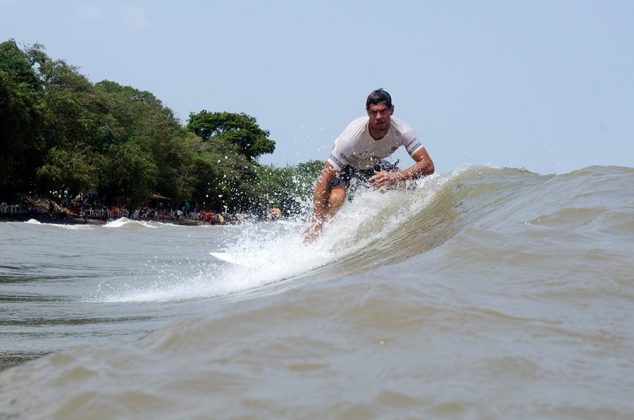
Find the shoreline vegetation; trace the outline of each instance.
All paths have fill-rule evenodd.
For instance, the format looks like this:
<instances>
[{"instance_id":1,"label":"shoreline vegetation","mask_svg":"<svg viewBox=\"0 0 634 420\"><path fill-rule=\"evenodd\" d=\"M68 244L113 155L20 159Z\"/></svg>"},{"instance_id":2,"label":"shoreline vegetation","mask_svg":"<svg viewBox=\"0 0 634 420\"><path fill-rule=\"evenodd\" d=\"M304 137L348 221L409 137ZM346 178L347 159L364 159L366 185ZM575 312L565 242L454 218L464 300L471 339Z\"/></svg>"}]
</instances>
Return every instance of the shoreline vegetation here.
<instances>
[{"instance_id":1,"label":"shoreline vegetation","mask_svg":"<svg viewBox=\"0 0 634 420\"><path fill-rule=\"evenodd\" d=\"M274 153L275 143L268 131L259 126L255 117L246 114L203 110L191 113L184 124L154 94L107 80L93 83L74 66L47 56L42 45L18 46L14 39L0 43L0 204L0 220L23 219L32 215L36 220L69 223L101 223L115 213L131 216L169 218L185 223L184 215L211 215L237 221L237 215L246 215L250 218L266 219L274 212L281 217L305 215L314 183L323 165L322 161L311 161L281 168L258 163L259 156Z\"/></svg>"}]
</instances>

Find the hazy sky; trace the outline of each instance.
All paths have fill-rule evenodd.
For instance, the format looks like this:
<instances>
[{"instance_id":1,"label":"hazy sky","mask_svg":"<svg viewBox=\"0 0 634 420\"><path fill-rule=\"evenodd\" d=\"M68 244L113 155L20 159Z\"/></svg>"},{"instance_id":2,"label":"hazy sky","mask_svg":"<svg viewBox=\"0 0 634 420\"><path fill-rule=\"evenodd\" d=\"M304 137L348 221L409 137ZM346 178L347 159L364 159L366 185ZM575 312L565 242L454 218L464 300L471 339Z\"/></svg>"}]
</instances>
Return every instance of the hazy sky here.
<instances>
[{"instance_id":1,"label":"hazy sky","mask_svg":"<svg viewBox=\"0 0 634 420\"><path fill-rule=\"evenodd\" d=\"M620 165L634 167L634 0L581 0L347 1L343 0L213 1L90 1L0 0L0 42L13 37L19 44L43 43L49 56L77 66L93 83L106 79L152 92L184 122L191 113L199 110L241 112L253 115L277 143L276 152L260 160L280 166L327 157L335 138L352 119L364 114L365 98L370 91L381 86L392 94L397 116L414 126L441 174L470 163L525 168L538 173L562 173L592 165ZM399 154L402 163L410 161L404 153Z\"/></svg>"}]
</instances>

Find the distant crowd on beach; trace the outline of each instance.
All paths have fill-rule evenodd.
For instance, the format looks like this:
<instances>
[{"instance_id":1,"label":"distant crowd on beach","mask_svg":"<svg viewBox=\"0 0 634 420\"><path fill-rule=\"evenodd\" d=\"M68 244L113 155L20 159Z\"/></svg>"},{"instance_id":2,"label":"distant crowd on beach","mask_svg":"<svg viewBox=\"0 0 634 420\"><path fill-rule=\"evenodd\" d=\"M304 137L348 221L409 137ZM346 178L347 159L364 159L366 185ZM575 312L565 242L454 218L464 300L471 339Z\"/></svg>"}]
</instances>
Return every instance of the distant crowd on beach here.
<instances>
[{"instance_id":1,"label":"distant crowd on beach","mask_svg":"<svg viewBox=\"0 0 634 420\"><path fill-rule=\"evenodd\" d=\"M76 207L70 206L72 212L86 218L108 220L118 219L124 217L135 220L145 220L158 221L166 223L191 224L209 224L214 225L218 224L233 223L241 221L241 216L230 216L204 209L198 209L188 210L185 208L179 208L175 209L162 207L156 208L145 206L136 209L131 212L127 209L114 207L98 207L86 205Z\"/></svg>"},{"instance_id":2,"label":"distant crowd on beach","mask_svg":"<svg viewBox=\"0 0 634 420\"><path fill-rule=\"evenodd\" d=\"M101 206L84 203L70 203L68 207L62 207L52 201L47 201L48 205L41 203L29 206L22 204L10 205L6 203L0 203L0 217L7 219L19 219L27 217L44 218L51 220L82 222L104 222L125 217L130 219L137 220L159 221L165 223L187 224L194 225L206 224L213 225L242 223L250 217L243 213L234 214L218 213L211 210L194 208L189 210L189 206L173 209L161 205L157 208L144 206L131 211L125 208ZM282 214L279 208L273 206L265 217L269 220L276 220L281 218Z\"/></svg>"},{"instance_id":3,"label":"distant crowd on beach","mask_svg":"<svg viewBox=\"0 0 634 420\"><path fill-rule=\"evenodd\" d=\"M206 224L225 224L225 215L216 213L212 211L203 209L200 210L186 211L182 209L158 209L146 207L142 207L133 211L131 215L123 217L127 217L137 220L156 220L166 222L172 221L177 223L186 221L190 222Z\"/></svg>"}]
</instances>

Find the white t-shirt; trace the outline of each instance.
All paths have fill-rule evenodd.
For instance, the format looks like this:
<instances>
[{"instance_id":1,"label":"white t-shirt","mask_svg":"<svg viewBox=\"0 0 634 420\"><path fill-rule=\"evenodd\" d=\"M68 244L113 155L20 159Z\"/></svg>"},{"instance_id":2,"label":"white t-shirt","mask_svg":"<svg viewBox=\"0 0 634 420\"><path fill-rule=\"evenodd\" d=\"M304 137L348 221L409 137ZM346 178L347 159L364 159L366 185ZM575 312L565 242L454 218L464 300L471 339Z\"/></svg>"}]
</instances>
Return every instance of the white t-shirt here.
<instances>
[{"instance_id":1,"label":"white t-shirt","mask_svg":"<svg viewBox=\"0 0 634 420\"><path fill-rule=\"evenodd\" d=\"M396 151L400 146L404 146L411 157L422 146L416 136L414 129L406 123L392 116L391 123L387 133L382 139L376 140L371 137L368 126L369 117L365 116L353 120L339 136L335 141L335 144L327 161L338 171L347 165L362 170L370 169L376 164Z\"/></svg>"}]
</instances>

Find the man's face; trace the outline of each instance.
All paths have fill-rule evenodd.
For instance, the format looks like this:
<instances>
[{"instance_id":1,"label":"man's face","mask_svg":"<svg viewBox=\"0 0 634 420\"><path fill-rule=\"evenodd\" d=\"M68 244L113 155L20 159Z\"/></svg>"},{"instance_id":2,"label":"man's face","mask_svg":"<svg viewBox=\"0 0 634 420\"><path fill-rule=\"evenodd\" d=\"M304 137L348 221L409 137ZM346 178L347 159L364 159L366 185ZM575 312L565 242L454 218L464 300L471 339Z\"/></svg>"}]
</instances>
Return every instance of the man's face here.
<instances>
[{"instance_id":1,"label":"man's face","mask_svg":"<svg viewBox=\"0 0 634 420\"><path fill-rule=\"evenodd\" d=\"M385 102L381 102L377 104L370 104L367 110L369 118L369 123L370 127L373 131L378 132L384 135L390 127L390 119L395 107L388 108Z\"/></svg>"}]
</instances>

